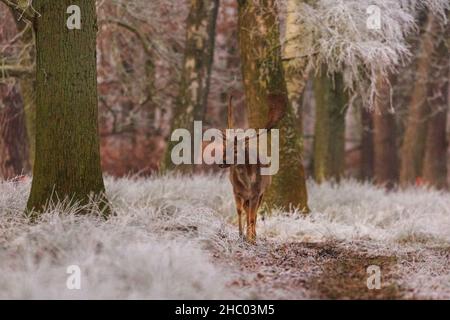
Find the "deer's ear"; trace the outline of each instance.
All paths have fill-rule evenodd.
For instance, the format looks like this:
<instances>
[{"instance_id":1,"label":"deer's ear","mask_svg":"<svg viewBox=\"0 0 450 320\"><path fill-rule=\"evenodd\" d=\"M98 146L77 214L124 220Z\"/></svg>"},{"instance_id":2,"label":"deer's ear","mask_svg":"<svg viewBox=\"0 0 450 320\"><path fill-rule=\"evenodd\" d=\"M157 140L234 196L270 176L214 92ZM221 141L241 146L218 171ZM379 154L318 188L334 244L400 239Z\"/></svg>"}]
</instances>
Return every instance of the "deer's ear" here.
<instances>
[{"instance_id":1,"label":"deer's ear","mask_svg":"<svg viewBox=\"0 0 450 320\"><path fill-rule=\"evenodd\" d=\"M268 122L266 126L267 129L271 129L275 127L278 123L284 116L286 112L288 103L288 97L284 94L269 94L267 97L269 109L268 114Z\"/></svg>"}]
</instances>

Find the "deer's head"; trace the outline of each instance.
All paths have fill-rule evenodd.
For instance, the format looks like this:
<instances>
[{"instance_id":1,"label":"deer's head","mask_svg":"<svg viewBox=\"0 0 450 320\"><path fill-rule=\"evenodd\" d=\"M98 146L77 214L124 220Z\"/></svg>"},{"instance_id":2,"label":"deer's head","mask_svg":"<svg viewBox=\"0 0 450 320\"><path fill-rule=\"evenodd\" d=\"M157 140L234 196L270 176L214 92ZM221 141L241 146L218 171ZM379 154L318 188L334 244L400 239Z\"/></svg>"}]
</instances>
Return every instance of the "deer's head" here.
<instances>
[{"instance_id":1,"label":"deer's head","mask_svg":"<svg viewBox=\"0 0 450 320\"><path fill-rule=\"evenodd\" d=\"M276 127L281 119L284 117L287 107L287 99L285 95L275 94L270 94L267 96L268 104L268 112L267 121L264 129L270 130ZM237 151L238 148L243 146L247 149L250 144L251 146L250 140L254 139L258 140L260 133L256 133L252 136L248 137L244 137L245 141L239 141L235 136L231 140L227 135L227 131L225 128L222 132L223 154L222 153L223 164L218 166L222 168L227 168L233 165L231 164L226 164L227 147L233 146L234 158L232 163L236 163ZM230 94L228 99L227 122L228 129L234 129L234 114L232 101L234 97ZM246 164L249 153L246 149Z\"/></svg>"}]
</instances>

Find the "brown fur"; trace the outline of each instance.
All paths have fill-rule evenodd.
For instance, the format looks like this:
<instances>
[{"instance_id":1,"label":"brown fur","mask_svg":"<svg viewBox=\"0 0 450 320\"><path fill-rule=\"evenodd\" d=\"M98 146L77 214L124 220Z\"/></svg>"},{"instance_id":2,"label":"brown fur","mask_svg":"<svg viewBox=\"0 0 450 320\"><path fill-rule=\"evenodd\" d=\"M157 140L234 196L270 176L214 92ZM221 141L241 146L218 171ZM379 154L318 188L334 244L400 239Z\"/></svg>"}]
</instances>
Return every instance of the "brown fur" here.
<instances>
[{"instance_id":1,"label":"brown fur","mask_svg":"<svg viewBox=\"0 0 450 320\"><path fill-rule=\"evenodd\" d=\"M256 223L258 210L262 202L265 191L270 185L272 179L270 175L261 175L260 170L263 165L259 164L235 164L229 165L225 164L220 167L230 167L230 181L232 185L238 217L239 229L239 233L242 238L243 234L242 213L246 213L246 240L253 244L256 240ZM274 95L268 95L269 108L268 121L265 128L270 129L274 128L278 122L284 115L286 109L287 101L284 96ZM228 128L233 128L233 117L232 96L230 96L228 107ZM248 163L248 141L245 141L246 161ZM235 161L236 159L236 151L238 144L236 140L234 141ZM225 158L225 150L226 138L224 138L224 160Z\"/></svg>"}]
</instances>

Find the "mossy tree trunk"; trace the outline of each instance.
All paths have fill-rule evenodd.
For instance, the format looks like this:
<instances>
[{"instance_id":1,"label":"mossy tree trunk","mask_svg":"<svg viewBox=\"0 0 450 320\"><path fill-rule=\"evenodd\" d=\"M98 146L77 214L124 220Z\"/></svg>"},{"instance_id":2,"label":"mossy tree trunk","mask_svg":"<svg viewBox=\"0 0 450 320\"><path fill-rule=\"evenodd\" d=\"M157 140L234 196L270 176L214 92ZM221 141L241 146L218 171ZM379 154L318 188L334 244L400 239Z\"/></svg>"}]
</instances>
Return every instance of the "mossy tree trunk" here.
<instances>
[{"instance_id":1,"label":"mossy tree trunk","mask_svg":"<svg viewBox=\"0 0 450 320\"><path fill-rule=\"evenodd\" d=\"M214 55L216 23L219 5L219 0L190 0L190 12L187 20L185 50L180 86L180 90L176 104L172 122L172 130L183 128L188 129L193 132L193 121L202 121L206 110L207 99L209 92L211 69ZM174 166L171 160L171 150L176 143L169 141L163 165L163 169L172 169ZM183 171L190 171L194 166L182 166Z\"/></svg>"},{"instance_id":2,"label":"mossy tree trunk","mask_svg":"<svg viewBox=\"0 0 450 320\"><path fill-rule=\"evenodd\" d=\"M77 202L83 204L88 202L91 197L98 197L103 201L104 185L100 164L98 129L97 91L96 76L96 37L97 29L95 0L60 0L56 1L46 0L36 0L32 3L41 16L36 18L34 22L36 37L36 58L37 62L36 81L36 158L31 192L28 202L28 210L41 211L47 207L50 201L58 201L67 197L71 204ZM81 29L70 30L66 27L67 9L73 3L81 8Z\"/></svg>"},{"instance_id":3,"label":"mossy tree trunk","mask_svg":"<svg viewBox=\"0 0 450 320\"><path fill-rule=\"evenodd\" d=\"M328 180L339 181L344 174L345 164L345 119L347 107L347 101L344 89L343 78L341 74L327 75L326 68L322 68L321 73L316 76L314 83L316 117L315 122L314 147L313 164L314 162L314 178L318 183Z\"/></svg>"},{"instance_id":4,"label":"mossy tree trunk","mask_svg":"<svg viewBox=\"0 0 450 320\"><path fill-rule=\"evenodd\" d=\"M281 53L279 27L277 16L277 9L274 0L251 1L239 0L238 7L239 41L247 111L250 128L264 128L267 121L268 111L268 95L277 96L287 101L288 94L284 74ZM286 114L278 126L280 130L280 144L279 171L274 177L271 185L265 196L265 202L271 207L277 207L286 208L293 207L308 211L305 177L301 154L301 142L299 133L296 128L296 122L292 108L288 105Z\"/></svg>"},{"instance_id":5,"label":"mossy tree trunk","mask_svg":"<svg viewBox=\"0 0 450 320\"><path fill-rule=\"evenodd\" d=\"M431 13L429 13L427 23L421 41L417 60L416 75L415 83L410 101L407 121L401 151L400 176L400 185L404 187L414 184L417 178L422 176L423 161L424 157L427 126L429 110L429 106L427 103L427 88L428 76L431 67L433 54L435 50L435 45L439 23L437 18Z\"/></svg>"},{"instance_id":6,"label":"mossy tree trunk","mask_svg":"<svg viewBox=\"0 0 450 320\"><path fill-rule=\"evenodd\" d=\"M390 86L388 80L382 76L379 76L376 83L377 94L375 98L374 105L375 110L373 114L374 128L374 179L377 184L382 185L388 188L392 188L397 183L398 177L398 160L396 140L396 122L394 113L391 111L390 98Z\"/></svg>"}]
</instances>

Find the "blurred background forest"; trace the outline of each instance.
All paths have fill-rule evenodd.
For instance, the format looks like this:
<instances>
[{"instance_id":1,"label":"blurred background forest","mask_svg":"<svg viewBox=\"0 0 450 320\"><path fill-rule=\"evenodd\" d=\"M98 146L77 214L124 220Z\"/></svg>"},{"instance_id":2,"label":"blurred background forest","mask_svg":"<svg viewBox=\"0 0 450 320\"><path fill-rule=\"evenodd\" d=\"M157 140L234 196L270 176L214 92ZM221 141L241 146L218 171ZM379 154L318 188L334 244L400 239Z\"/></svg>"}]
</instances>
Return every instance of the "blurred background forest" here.
<instances>
[{"instance_id":1,"label":"blurred background forest","mask_svg":"<svg viewBox=\"0 0 450 320\"><path fill-rule=\"evenodd\" d=\"M183 95L186 77L191 77L191 84L197 85L196 110L201 110L205 126L223 129L226 125L226 103L228 93L233 92L239 116L235 119L237 126L247 127L238 38L238 3L234 0L187 1L147 0L123 1L97 1L98 28L97 53L100 134L101 140L101 162L104 173L117 177L129 175L150 176L161 168L168 139L172 130L176 107ZM448 144L448 28L442 25L438 10L434 11L432 5L417 11L415 31L407 33L408 52L396 66L396 73L383 80L375 81L377 95L371 104L356 89L351 93L344 89L342 75L330 76L321 71L310 72L303 94L291 95L297 129L302 133L303 159L307 175L319 181L347 177L376 181L381 184L430 184L439 188L447 188ZM30 174L34 150L33 141L34 121L33 117L34 101L33 77L34 59L33 32L19 15L0 1L0 177L10 179L22 174ZM289 7L302 1L278 1L278 12L284 61L291 59L284 40L289 34ZM201 48L193 48L188 29L199 22L204 23ZM198 76L186 75L185 61L196 56L202 61ZM306 42L309 36L298 34Z\"/></svg>"},{"instance_id":2,"label":"blurred background forest","mask_svg":"<svg viewBox=\"0 0 450 320\"><path fill-rule=\"evenodd\" d=\"M450 0L0 0L0 271L0 298L178 298L246 298L253 299L296 298L355 299L450 298L450 198L448 192L449 27ZM227 103L230 93L235 98L234 127L267 128L273 105L287 112L275 127L280 130L280 171L264 187L259 172L239 175L240 181L234 183L217 166L191 166L185 172L171 163L169 138L174 129L191 128L194 120L203 120L203 128L227 128ZM83 272L83 290L66 290L66 267L77 264ZM368 290L368 265L382 268L383 290ZM247 238L254 246L242 241L237 226L241 227L239 202L247 212ZM235 186L256 176L256 182L240 193ZM264 192L260 223L255 218ZM164 174L172 168L188 174ZM81 27L72 26L78 11ZM215 175L194 174L204 172L223 173ZM251 195L240 200L235 196Z\"/></svg>"}]
</instances>

